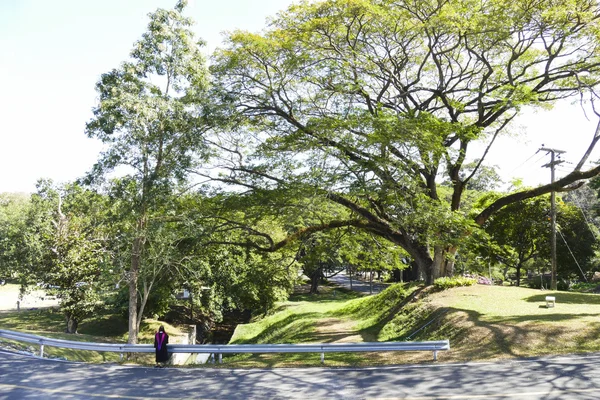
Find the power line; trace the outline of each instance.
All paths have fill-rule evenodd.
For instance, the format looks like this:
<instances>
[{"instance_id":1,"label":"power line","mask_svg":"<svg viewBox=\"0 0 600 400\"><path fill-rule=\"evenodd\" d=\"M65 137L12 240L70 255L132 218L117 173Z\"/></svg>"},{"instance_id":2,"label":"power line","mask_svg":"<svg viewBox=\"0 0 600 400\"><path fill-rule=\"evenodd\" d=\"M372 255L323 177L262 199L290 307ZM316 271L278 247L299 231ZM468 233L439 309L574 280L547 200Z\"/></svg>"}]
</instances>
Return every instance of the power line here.
<instances>
[{"instance_id":1,"label":"power line","mask_svg":"<svg viewBox=\"0 0 600 400\"><path fill-rule=\"evenodd\" d=\"M557 268L556 245L556 194L555 190L552 190L551 195L551 257L552 265L551 290L557 290ZM561 153L562 155L566 151L542 147L541 146L540 151L545 151L551 155L551 161L543 166L551 168L551 184L553 184L555 180L555 166L564 162L560 160L556 160L556 158L560 158Z\"/></svg>"},{"instance_id":2,"label":"power line","mask_svg":"<svg viewBox=\"0 0 600 400\"><path fill-rule=\"evenodd\" d=\"M558 231L560 235L568 249L572 257L579 268L585 281L588 282L586 277L581 267L573 253L563 235L561 231L560 230Z\"/></svg>"},{"instance_id":3,"label":"power line","mask_svg":"<svg viewBox=\"0 0 600 400\"><path fill-rule=\"evenodd\" d=\"M539 153L540 150L538 149L535 153L528 158L508 173L509 174L511 174L518 169L528 162L530 160ZM546 156L545 155L543 156L534 163L536 163Z\"/></svg>"},{"instance_id":4,"label":"power line","mask_svg":"<svg viewBox=\"0 0 600 400\"><path fill-rule=\"evenodd\" d=\"M573 198L573 202L578 209L580 210L588 228L592 234L597 240L598 238L598 234L595 229L592 229L591 226L596 227L595 224L591 223L586 214L583 208L579 203L579 201L575 195Z\"/></svg>"}]
</instances>

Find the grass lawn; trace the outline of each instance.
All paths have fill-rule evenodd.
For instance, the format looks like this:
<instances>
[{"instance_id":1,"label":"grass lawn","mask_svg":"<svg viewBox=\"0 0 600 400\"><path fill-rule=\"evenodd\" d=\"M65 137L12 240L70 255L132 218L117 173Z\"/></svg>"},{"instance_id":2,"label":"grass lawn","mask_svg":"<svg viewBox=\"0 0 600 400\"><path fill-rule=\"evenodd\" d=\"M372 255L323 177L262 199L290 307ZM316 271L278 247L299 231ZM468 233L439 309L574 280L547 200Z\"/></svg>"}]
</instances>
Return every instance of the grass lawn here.
<instances>
[{"instance_id":1,"label":"grass lawn","mask_svg":"<svg viewBox=\"0 0 600 400\"><path fill-rule=\"evenodd\" d=\"M103 313L99 313L84 321L80 324L77 335L64 333L65 327L65 320L63 315L54 308L50 307L40 307L35 309L9 310L0 310L0 329L10 330L34 334L51 338L75 341L103 343L127 343L128 326L127 319L118 315ZM44 354L48 357L61 357L73 361L98 362L121 362L119 353L84 351L44 346ZM139 338L139 343L153 343L154 334L160 325L164 325L167 332L174 338L185 335L178 328L163 322L150 319L146 319L141 324ZM15 349L38 353L40 346L1 339L2 343ZM13 294L19 285L0 286L0 296ZM154 354L147 355L141 354L137 356L139 363L154 364Z\"/></svg>"},{"instance_id":2,"label":"grass lawn","mask_svg":"<svg viewBox=\"0 0 600 400\"><path fill-rule=\"evenodd\" d=\"M441 361L483 360L596 351L600 351L600 296L593 294L542 291L524 288L478 285L437 292L399 285L393 285L381 294L365 298L339 297L335 300L329 293L322 296L307 296L284 303L272 314L251 324L238 326L231 343L271 343L429 340L450 339L451 351L437 353ZM433 362L430 352L391 352L378 354L364 353L326 354L326 366L391 364L414 362ZM259 355L238 355L224 358L227 366L247 366L278 367L320 364L319 354L280 355L276 354ZM548 294L556 297L556 308L546 308L545 298Z\"/></svg>"},{"instance_id":3,"label":"grass lawn","mask_svg":"<svg viewBox=\"0 0 600 400\"><path fill-rule=\"evenodd\" d=\"M600 351L600 295L564 292L551 292L515 287L478 285L435 292L431 289L396 283L379 294L366 297L340 288L322 287L319 295L297 294L277 306L269 315L256 317L252 323L238 326L230 343L327 343L377 341L413 341L450 339L451 351L437 353L441 362L496 359ZM120 316L99 314L81 324L78 335L63 334L64 320L61 314L51 309L0 312L0 328L33 333L55 338L96 342L126 342L128 322ZM389 352L385 353L330 353L325 355L325 366L371 365L433 362L431 352ZM241 354L223 357L225 367L275 367L320 366L320 354L265 354L251 355ZM45 354L89 362L118 361L118 354L73 351L66 349L46 348ZM141 328L140 343L151 343L154 333L161 322L147 319ZM546 308L545 298L548 294L556 297L556 307ZM176 327L164 324L171 336L182 334ZM152 363L152 355L140 358L141 363Z\"/></svg>"},{"instance_id":4,"label":"grass lawn","mask_svg":"<svg viewBox=\"0 0 600 400\"><path fill-rule=\"evenodd\" d=\"M531 356L600 351L600 295L564 292L550 292L524 288L476 285L472 287L455 289L435 294L431 298L432 307L443 309L447 311L444 321L437 329L439 334L444 334L453 338L450 356L454 359L482 359ZM556 297L556 307L546 308L545 298L548 294Z\"/></svg>"}]
</instances>

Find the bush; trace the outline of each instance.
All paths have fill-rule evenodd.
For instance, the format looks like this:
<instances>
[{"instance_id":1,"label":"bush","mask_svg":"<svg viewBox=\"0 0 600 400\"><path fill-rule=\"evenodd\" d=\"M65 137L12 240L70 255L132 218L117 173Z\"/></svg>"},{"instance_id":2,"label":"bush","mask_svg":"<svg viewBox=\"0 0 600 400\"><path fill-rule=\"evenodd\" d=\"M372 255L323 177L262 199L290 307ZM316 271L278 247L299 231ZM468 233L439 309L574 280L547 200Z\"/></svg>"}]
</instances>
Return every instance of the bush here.
<instances>
[{"instance_id":1,"label":"bush","mask_svg":"<svg viewBox=\"0 0 600 400\"><path fill-rule=\"evenodd\" d=\"M468 277L443 277L435 280L434 283L434 287L439 290L444 290L455 287L466 286L471 286L477 283L477 279Z\"/></svg>"},{"instance_id":2,"label":"bush","mask_svg":"<svg viewBox=\"0 0 600 400\"><path fill-rule=\"evenodd\" d=\"M477 284L489 285L493 285L493 282L487 277L479 275L466 274L462 276L466 278L471 278L476 280L477 282Z\"/></svg>"},{"instance_id":3,"label":"bush","mask_svg":"<svg viewBox=\"0 0 600 400\"><path fill-rule=\"evenodd\" d=\"M539 275L531 278L527 280L527 284L530 288L537 289L541 289L542 278L543 279L544 287L545 289L549 289L551 285L551 276L547 275L546 274L543 278ZM557 290L563 291L567 291L571 290L572 282L569 280L567 280L560 278L557 281Z\"/></svg>"},{"instance_id":4,"label":"bush","mask_svg":"<svg viewBox=\"0 0 600 400\"><path fill-rule=\"evenodd\" d=\"M577 282L573 284L572 284L570 288L571 291L580 292L592 292L599 286L598 282Z\"/></svg>"}]
</instances>

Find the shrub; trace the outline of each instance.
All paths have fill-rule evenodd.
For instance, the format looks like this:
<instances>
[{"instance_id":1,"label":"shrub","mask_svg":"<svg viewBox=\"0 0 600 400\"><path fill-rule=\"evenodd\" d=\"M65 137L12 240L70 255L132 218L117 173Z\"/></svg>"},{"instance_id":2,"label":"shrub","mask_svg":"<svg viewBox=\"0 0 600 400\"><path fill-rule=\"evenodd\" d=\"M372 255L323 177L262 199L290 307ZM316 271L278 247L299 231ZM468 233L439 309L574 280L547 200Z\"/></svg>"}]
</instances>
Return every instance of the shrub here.
<instances>
[{"instance_id":1,"label":"shrub","mask_svg":"<svg viewBox=\"0 0 600 400\"><path fill-rule=\"evenodd\" d=\"M577 282L573 284L572 284L570 289L571 291L580 292L592 292L599 286L598 282Z\"/></svg>"},{"instance_id":2,"label":"shrub","mask_svg":"<svg viewBox=\"0 0 600 400\"><path fill-rule=\"evenodd\" d=\"M477 279L473 278L465 277L444 277L434 280L434 287L440 290L444 290L455 287L466 286L471 286L477 283Z\"/></svg>"},{"instance_id":3,"label":"shrub","mask_svg":"<svg viewBox=\"0 0 600 400\"><path fill-rule=\"evenodd\" d=\"M475 279L477 284L489 285L493 285L493 282L487 277L479 275L468 274L464 274L463 277L466 278L470 278Z\"/></svg>"},{"instance_id":4,"label":"shrub","mask_svg":"<svg viewBox=\"0 0 600 400\"><path fill-rule=\"evenodd\" d=\"M537 289L541 289L542 277L538 275L531 278L527 280L527 285L531 288ZM566 291L570 290L573 283L569 280L567 280L560 278L557 281L557 290ZM551 287L551 276L545 275L543 278L544 287L547 289Z\"/></svg>"}]
</instances>

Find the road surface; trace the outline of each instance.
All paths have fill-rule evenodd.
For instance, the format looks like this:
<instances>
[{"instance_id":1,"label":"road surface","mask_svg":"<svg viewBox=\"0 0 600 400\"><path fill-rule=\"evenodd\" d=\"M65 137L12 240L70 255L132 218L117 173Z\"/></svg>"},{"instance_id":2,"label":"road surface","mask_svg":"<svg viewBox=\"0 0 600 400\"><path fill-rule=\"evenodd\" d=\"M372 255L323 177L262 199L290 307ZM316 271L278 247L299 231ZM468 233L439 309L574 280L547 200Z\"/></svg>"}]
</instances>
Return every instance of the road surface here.
<instances>
[{"instance_id":1,"label":"road surface","mask_svg":"<svg viewBox=\"0 0 600 400\"><path fill-rule=\"evenodd\" d=\"M338 286L353 290L364 294L377 294L390 284L382 283L378 282L374 280L373 283L372 293L371 292L371 286L369 280L360 280L353 277L351 281L349 276L346 273L346 271L342 271L337 274L333 276L328 278L328 281L332 282L338 285Z\"/></svg>"},{"instance_id":2,"label":"road surface","mask_svg":"<svg viewBox=\"0 0 600 400\"><path fill-rule=\"evenodd\" d=\"M407 365L370 368L245 369L214 369L210 368L184 369L167 368L159 369L135 366L95 365L55 361L0 352L0 400L40 399L257 399L374 399L439 400L506 399L583 400L600 399L600 354L488 363Z\"/></svg>"}]
</instances>

